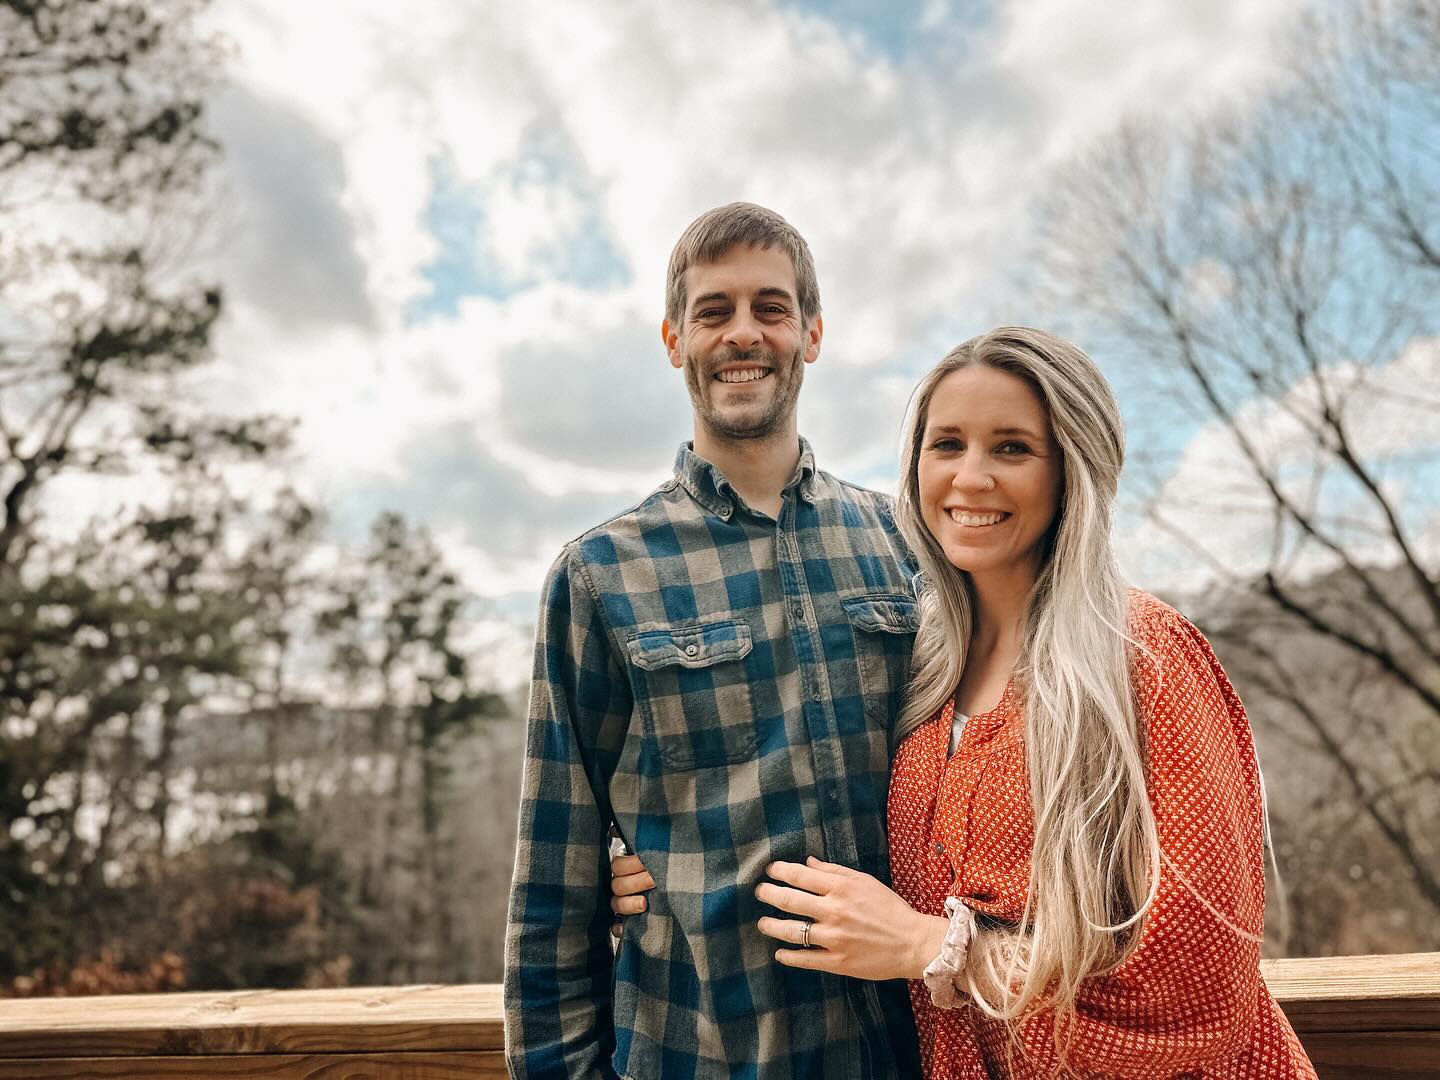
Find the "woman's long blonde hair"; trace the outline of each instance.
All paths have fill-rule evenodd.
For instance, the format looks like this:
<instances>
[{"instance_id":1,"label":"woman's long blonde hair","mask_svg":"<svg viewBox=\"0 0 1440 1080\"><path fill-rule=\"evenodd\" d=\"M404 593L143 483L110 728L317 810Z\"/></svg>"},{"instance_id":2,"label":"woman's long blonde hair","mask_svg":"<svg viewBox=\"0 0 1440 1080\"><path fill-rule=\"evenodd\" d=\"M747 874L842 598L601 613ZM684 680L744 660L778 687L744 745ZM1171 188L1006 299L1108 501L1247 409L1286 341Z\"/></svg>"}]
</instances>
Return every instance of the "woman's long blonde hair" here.
<instances>
[{"instance_id":1,"label":"woman's long blonde hair","mask_svg":"<svg viewBox=\"0 0 1440 1080\"><path fill-rule=\"evenodd\" d=\"M924 577L913 679L896 730L897 742L941 708L959 684L973 630L974 606L969 575L951 565L921 518L917 472L931 400L940 381L961 367L986 366L1017 376L1035 389L1044 404L1063 465L1063 493L1055 522L1045 540L1046 557L1025 612L1021 657L1012 676L1021 699L1035 835L1025 913L1016 927L982 931L971 946L967 988L978 1007L989 1016L1015 1022L1044 1009L1055 1009L1057 1043L1062 1041L1083 979L1114 969L1133 949L1159 880L1160 853L1154 816L1147 794L1145 756L1130 675L1131 642L1126 630L1127 594L1110 546L1111 512L1124 455L1123 427L1114 394L1093 361L1075 345L1039 330L1002 326L956 347L922 380L911 399L901 451L902 479L897 508L899 527L918 559Z\"/></svg>"}]
</instances>

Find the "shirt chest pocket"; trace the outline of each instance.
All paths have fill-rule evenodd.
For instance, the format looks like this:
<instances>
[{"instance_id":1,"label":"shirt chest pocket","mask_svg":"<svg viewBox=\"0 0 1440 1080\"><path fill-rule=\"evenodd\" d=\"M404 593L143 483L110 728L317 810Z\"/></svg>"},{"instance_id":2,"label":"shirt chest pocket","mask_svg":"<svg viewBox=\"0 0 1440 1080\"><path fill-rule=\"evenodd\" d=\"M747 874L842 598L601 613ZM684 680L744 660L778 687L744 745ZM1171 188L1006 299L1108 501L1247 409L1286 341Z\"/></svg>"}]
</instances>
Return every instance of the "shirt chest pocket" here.
<instances>
[{"instance_id":1,"label":"shirt chest pocket","mask_svg":"<svg viewBox=\"0 0 1440 1080\"><path fill-rule=\"evenodd\" d=\"M666 766L684 769L730 764L754 757L757 747L757 732L750 691L750 676L745 660L752 650L751 628L744 621L730 620L680 626L636 630L627 640L635 699L641 711L647 737L652 740Z\"/></svg>"},{"instance_id":2,"label":"shirt chest pocket","mask_svg":"<svg viewBox=\"0 0 1440 1080\"><path fill-rule=\"evenodd\" d=\"M852 630L861 692L864 698L867 720L888 729L897 715L908 679L918 624L918 608L915 600L908 595L887 593L856 596L841 601Z\"/></svg>"}]
</instances>

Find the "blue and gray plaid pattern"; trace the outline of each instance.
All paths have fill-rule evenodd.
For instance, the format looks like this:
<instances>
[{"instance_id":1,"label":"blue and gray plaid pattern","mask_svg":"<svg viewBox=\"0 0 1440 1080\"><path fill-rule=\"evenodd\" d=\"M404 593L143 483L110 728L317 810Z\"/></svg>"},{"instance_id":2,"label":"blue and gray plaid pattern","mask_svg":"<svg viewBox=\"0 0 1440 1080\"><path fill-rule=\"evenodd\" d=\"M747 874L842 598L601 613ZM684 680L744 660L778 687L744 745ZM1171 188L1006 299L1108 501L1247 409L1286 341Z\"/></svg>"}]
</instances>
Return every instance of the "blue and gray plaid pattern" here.
<instances>
[{"instance_id":1,"label":"blue and gray plaid pattern","mask_svg":"<svg viewBox=\"0 0 1440 1080\"><path fill-rule=\"evenodd\" d=\"M885 818L890 733L907 676L917 618L909 560L885 496L843 483L817 469L804 442L778 521L750 510L716 468L682 446L673 478L638 505L570 543L545 584L537 641L516 867L506 944L506 1035L509 1066L516 1077L883 1077L920 1075L914 1028L903 983L877 984L785 968L754 924L768 910L753 897L768 862L818 856L889 879ZM622 947L611 963L607 829L612 821L657 881L646 914L626 920Z\"/></svg>"}]
</instances>

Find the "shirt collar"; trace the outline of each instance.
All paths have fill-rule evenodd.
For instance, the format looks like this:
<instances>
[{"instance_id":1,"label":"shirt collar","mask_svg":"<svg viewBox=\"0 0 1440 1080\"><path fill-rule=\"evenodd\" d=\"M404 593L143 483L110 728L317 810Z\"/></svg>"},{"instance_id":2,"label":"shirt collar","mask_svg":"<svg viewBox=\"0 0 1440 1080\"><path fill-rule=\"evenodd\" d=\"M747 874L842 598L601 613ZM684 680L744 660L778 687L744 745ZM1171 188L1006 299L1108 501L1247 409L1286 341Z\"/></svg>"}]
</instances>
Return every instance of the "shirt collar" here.
<instances>
[{"instance_id":1,"label":"shirt collar","mask_svg":"<svg viewBox=\"0 0 1440 1080\"><path fill-rule=\"evenodd\" d=\"M692 442L685 442L679 447L674 466L675 477L699 503L712 513L728 519L737 508L743 507L743 501L719 468L694 452ZM807 501L814 501L814 478L816 471L813 451L807 440L800 437L800 454L795 471L784 490L789 491L798 487L799 496Z\"/></svg>"}]
</instances>

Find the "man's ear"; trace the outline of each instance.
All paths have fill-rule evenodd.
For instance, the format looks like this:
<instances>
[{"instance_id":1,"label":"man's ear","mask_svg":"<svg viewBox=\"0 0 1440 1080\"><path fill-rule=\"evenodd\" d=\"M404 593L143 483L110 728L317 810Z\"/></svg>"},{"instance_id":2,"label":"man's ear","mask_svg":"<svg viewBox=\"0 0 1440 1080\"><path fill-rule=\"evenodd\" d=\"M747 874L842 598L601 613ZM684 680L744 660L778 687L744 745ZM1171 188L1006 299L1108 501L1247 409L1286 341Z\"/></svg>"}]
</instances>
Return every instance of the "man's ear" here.
<instances>
[{"instance_id":1,"label":"man's ear","mask_svg":"<svg viewBox=\"0 0 1440 1080\"><path fill-rule=\"evenodd\" d=\"M813 363L818 359L823 331L823 317L817 314L814 320L806 330L806 337L803 358L806 363Z\"/></svg>"},{"instance_id":2,"label":"man's ear","mask_svg":"<svg viewBox=\"0 0 1440 1080\"><path fill-rule=\"evenodd\" d=\"M664 319L660 327L661 338L673 367L679 369L683 367L683 357L679 348L679 338L677 330L673 327L669 320Z\"/></svg>"}]
</instances>

